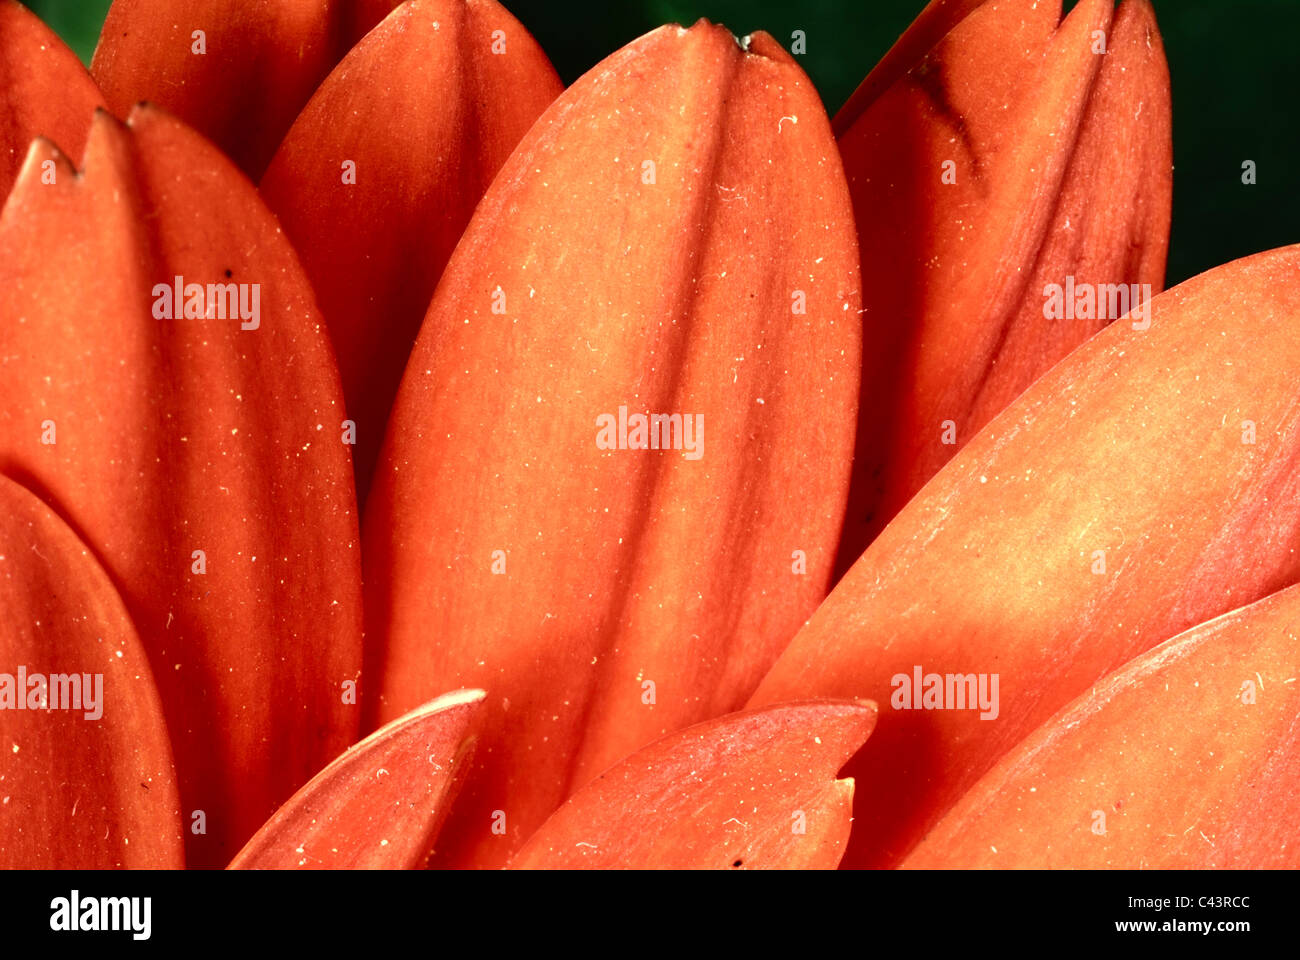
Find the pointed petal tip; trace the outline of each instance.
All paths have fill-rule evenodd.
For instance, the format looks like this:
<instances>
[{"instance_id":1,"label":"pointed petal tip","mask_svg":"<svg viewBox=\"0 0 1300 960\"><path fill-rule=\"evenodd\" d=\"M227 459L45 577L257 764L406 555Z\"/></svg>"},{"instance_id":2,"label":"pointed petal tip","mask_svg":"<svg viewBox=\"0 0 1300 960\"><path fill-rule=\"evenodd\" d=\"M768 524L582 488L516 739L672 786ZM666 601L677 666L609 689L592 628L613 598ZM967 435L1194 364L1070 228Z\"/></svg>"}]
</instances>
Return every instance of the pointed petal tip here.
<instances>
[{"instance_id":1,"label":"pointed petal tip","mask_svg":"<svg viewBox=\"0 0 1300 960\"><path fill-rule=\"evenodd\" d=\"M415 868L425 865L458 789L476 738L477 710L486 693L480 689L460 689L432 699L348 748L325 767L272 815L229 864L229 869L279 869L298 868L373 869Z\"/></svg>"},{"instance_id":2,"label":"pointed petal tip","mask_svg":"<svg viewBox=\"0 0 1300 960\"><path fill-rule=\"evenodd\" d=\"M82 176L72 159L56 142L44 136L37 136L31 140L22 163L7 195L0 195L0 213L10 206L25 202L22 198L32 197L33 183L47 189L52 186L57 190L63 185L74 183ZM53 163L54 176L52 180L48 177L50 163Z\"/></svg>"},{"instance_id":3,"label":"pointed petal tip","mask_svg":"<svg viewBox=\"0 0 1300 960\"><path fill-rule=\"evenodd\" d=\"M0 198L9 192L18 174L23 150L35 135L44 135L61 144L77 161L84 146L89 113L104 99L80 60L36 14L14 0L6 0L0 7L0 109Z\"/></svg>"},{"instance_id":4,"label":"pointed petal tip","mask_svg":"<svg viewBox=\"0 0 1300 960\"><path fill-rule=\"evenodd\" d=\"M487 692L478 688L465 688L446 693L415 708L396 720L394 724L401 724L417 720L430 714L454 707L476 704L484 700Z\"/></svg>"},{"instance_id":5,"label":"pointed petal tip","mask_svg":"<svg viewBox=\"0 0 1300 960\"><path fill-rule=\"evenodd\" d=\"M47 160L52 160L60 167L66 169L70 172L75 172L75 168L66 153L53 140L43 136L36 136L31 141L16 182L20 182L32 174L30 167L39 167Z\"/></svg>"}]
</instances>

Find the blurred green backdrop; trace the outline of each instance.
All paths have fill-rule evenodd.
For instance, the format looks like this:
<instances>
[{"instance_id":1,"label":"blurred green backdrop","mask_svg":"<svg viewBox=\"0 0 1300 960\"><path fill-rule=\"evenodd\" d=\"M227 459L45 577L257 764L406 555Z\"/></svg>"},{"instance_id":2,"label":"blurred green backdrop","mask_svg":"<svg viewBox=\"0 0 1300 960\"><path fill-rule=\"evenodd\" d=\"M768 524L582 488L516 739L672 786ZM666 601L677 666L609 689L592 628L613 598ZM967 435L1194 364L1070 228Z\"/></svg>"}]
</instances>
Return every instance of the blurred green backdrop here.
<instances>
[{"instance_id":1,"label":"blurred green backdrop","mask_svg":"<svg viewBox=\"0 0 1300 960\"><path fill-rule=\"evenodd\" d=\"M1300 196L1292 166L1300 151L1300 59L1293 48L1300 33L1300 0L1154 0L1173 77L1175 172L1174 218L1168 278L1170 284L1237 257L1300 240ZM792 30L803 29L807 37L807 53L799 58L833 113L924 5L924 0L621 0L607 4L564 4L549 0L503 0L540 42L567 83L618 47L664 22L691 23L702 16L727 25L739 36L763 28L789 47ZM88 63L109 0L26 0ZM1257 185L1241 184L1242 161L1249 159L1257 162Z\"/></svg>"}]
</instances>

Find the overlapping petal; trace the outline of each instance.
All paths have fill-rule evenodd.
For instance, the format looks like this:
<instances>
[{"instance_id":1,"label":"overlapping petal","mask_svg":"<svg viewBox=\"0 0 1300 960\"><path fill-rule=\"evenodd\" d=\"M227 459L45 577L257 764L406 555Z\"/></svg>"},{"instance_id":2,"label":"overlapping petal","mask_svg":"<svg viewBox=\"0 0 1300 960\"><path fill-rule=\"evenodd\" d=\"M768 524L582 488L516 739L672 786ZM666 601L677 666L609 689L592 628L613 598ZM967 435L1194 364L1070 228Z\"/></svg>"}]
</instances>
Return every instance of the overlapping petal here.
<instances>
[{"instance_id":1,"label":"overlapping petal","mask_svg":"<svg viewBox=\"0 0 1300 960\"><path fill-rule=\"evenodd\" d=\"M473 722L484 692L470 690L445 694L390 724L350 748L304 786L263 826L231 863L231 869L313 869L418 868L425 863L452 802L466 758L473 745Z\"/></svg>"},{"instance_id":2,"label":"overlapping petal","mask_svg":"<svg viewBox=\"0 0 1300 960\"><path fill-rule=\"evenodd\" d=\"M114 1L90 76L52 34L13 0L0 3L0 557L0 721L0 866L485 867L1181 866L1297 866L1296 616L1300 602L1300 455L1298 246L1257 255L1195 278L1106 330L1112 319L1162 286L1170 212L1170 82L1150 0L1080 0L1063 20L1059 0L933 0L831 123L796 62L766 33L740 39L706 23L658 29L606 59L565 94L543 51L496 0ZM5 671L104 677L103 718L17 705ZM1092 308L1062 320L1044 309L1052 286L1092 289ZM367 641L364 682L358 509L378 457L365 535ZM992 702L950 702L951 690L988 691Z\"/></svg>"},{"instance_id":3,"label":"overlapping petal","mask_svg":"<svg viewBox=\"0 0 1300 960\"><path fill-rule=\"evenodd\" d=\"M667 736L633 754L578 791L528 841L509 865L513 868L768 869L834 869L838 864L849 836L854 782L835 779L836 773L869 736L876 717L875 704L826 701L790 704L720 717Z\"/></svg>"},{"instance_id":4,"label":"overlapping petal","mask_svg":"<svg viewBox=\"0 0 1300 960\"><path fill-rule=\"evenodd\" d=\"M281 802L357 737L357 707L344 701L360 670L360 594L357 520L339 380L328 339L295 256L251 184L200 136L153 108L144 108L125 127L101 111L93 125L82 175L49 142L36 141L0 219L0 419L0 470L22 481L67 519L109 570L147 647L170 727L186 815L188 859L195 866L222 866ZM42 177L47 159L57 171L53 183Z\"/></svg>"},{"instance_id":5,"label":"overlapping petal","mask_svg":"<svg viewBox=\"0 0 1300 960\"><path fill-rule=\"evenodd\" d=\"M1190 868L1295 868L1300 865L1300 723L1300 587L1292 587L1170 639L1102 680L1009 753L964 797L903 864L908 867L1185 869Z\"/></svg>"},{"instance_id":6,"label":"overlapping petal","mask_svg":"<svg viewBox=\"0 0 1300 960\"><path fill-rule=\"evenodd\" d=\"M843 135L871 105L876 99L916 66L932 49L986 0L930 0L904 32L871 71L833 118L833 128L837 136ZM1038 11L1036 5L1030 12Z\"/></svg>"},{"instance_id":7,"label":"overlapping petal","mask_svg":"<svg viewBox=\"0 0 1300 960\"><path fill-rule=\"evenodd\" d=\"M362 503L401 374L438 280L479 199L520 138L563 88L552 66L524 28L495 0L408 0L373 31L334 70L298 117L263 178L260 189L297 249L316 292L338 355L349 414L357 424L356 467Z\"/></svg>"},{"instance_id":8,"label":"overlapping petal","mask_svg":"<svg viewBox=\"0 0 1300 960\"><path fill-rule=\"evenodd\" d=\"M94 110L103 105L102 95L79 60L44 23L16 0L0 0L0 202L7 195L25 158L32 139L43 135L62 145L76 164L80 162Z\"/></svg>"},{"instance_id":9,"label":"overlapping petal","mask_svg":"<svg viewBox=\"0 0 1300 960\"><path fill-rule=\"evenodd\" d=\"M401 0L269 0L255 4L240 0L113 0L90 68L114 114L124 118L139 100L154 102L210 138L250 176L259 177L299 112L328 73L357 42L399 4Z\"/></svg>"},{"instance_id":10,"label":"overlapping petal","mask_svg":"<svg viewBox=\"0 0 1300 960\"><path fill-rule=\"evenodd\" d=\"M0 868L175 868L183 865L180 805L167 730L145 650L106 572L68 526L35 496L7 477L0 476L0 689Z\"/></svg>"},{"instance_id":11,"label":"overlapping petal","mask_svg":"<svg viewBox=\"0 0 1300 960\"><path fill-rule=\"evenodd\" d=\"M1112 20L1110 0L1083 0L1058 27L1060 2L1011 0L978 5L933 3L835 119L860 233L866 327L887 360L882 376L864 377L857 462L841 557L845 569L921 486L997 413L1068 352L1163 284L1170 218L1172 157L1168 71L1148 0L1125 0ZM1046 316L1046 285L1101 288L1103 308ZM1109 293L1121 285L1123 309L1109 311ZM928 53L921 46L949 27Z\"/></svg>"},{"instance_id":12,"label":"overlapping petal","mask_svg":"<svg viewBox=\"0 0 1300 960\"><path fill-rule=\"evenodd\" d=\"M1112 324L1052 370L984 430L911 502L856 564L786 650L751 702L753 707L801 696L870 697L883 705L877 731L848 770L863 782L891 784L857 811L848 863L894 864L1003 753L1106 673L1170 635L1300 580L1300 415L1293 374L1300 361L1300 247L1291 247L1244 259L1208 272L1155 298L1149 322ZM1000 706L995 720L971 710L883 709L901 687L892 680L920 668L926 673L1000 675Z\"/></svg>"},{"instance_id":13,"label":"overlapping petal","mask_svg":"<svg viewBox=\"0 0 1300 960\"><path fill-rule=\"evenodd\" d=\"M792 59L765 33L738 43L725 29L705 24L656 30L604 61L567 91L534 126L488 190L443 277L402 382L366 515L368 687L370 721L388 719L447 685L486 688L484 745L450 823L439 863L498 865L582 782L662 734L737 708L825 591L846 494L860 359L857 264L849 203L833 139L816 93ZM637 449L629 420L651 414L677 418L657 425L661 449ZM492 833L495 811L505 811L506 833Z\"/></svg>"}]
</instances>

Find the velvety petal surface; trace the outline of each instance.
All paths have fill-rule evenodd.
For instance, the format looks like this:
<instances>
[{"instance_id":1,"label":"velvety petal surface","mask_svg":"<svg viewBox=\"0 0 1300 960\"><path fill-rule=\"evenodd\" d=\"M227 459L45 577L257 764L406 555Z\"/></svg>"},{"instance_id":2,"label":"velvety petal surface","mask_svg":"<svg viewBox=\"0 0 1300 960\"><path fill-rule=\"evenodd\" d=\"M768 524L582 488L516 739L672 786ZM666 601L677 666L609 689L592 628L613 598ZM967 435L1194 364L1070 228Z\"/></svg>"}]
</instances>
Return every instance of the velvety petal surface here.
<instances>
[{"instance_id":1,"label":"velvety petal surface","mask_svg":"<svg viewBox=\"0 0 1300 960\"><path fill-rule=\"evenodd\" d=\"M440 283L401 385L366 515L366 555L369 723L383 722L449 685L486 688L483 746L439 849L439 863L498 867L578 785L662 734L738 708L825 592L846 496L860 361L857 263L849 202L830 129L815 91L789 55L764 33L738 43L724 28L701 24L657 29L601 63L561 96L525 137L485 196ZM677 417L655 423L659 449L644 449L626 418ZM505 811L506 832L494 833L495 811Z\"/></svg>"},{"instance_id":2,"label":"velvety petal surface","mask_svg":"<svg viewBox=\"0 0 1300 960\"><path fill-rule=\"evenodd\" d=\"M1288 247L1218 267L1155 298L1149 323L1114 323L1052 370L979 434L891 523L797 635L750 702L754 707L802 696L872 698L882 705L878 729L848 770L863 782L891 785L857 808L849 864L895 864L998 758L1101 677L1165 638L1300 580L1300 408L1294 371L1300 362L1300 247ZM956 709L895 709L917 667L923 674L1000 677L997 717Z\"/></svg>"},{"instance_id":3,"label":"velvety petal surface","mask_svg":"<svg viewBox=\"0 0 1300 960\"><path fill-rule=\"evenodd\" d=\"M1037 0L1007 0L980 4L905 72L900 69L920 42L938 32L963 5L932 6L918 22L918 41L902 42L843 110L837 124L855 209L861 250L866 327L887 360L884 376L863 379L857 463L839 564L845 570L916 491L986 423L1069 351L1163 286L1170 218L1172 154L1168 73L1153 12L1147 0L1125 0L1112 19L1110 0L1082 0L1058 26L1060 3ZM1070 310L1048 311L1047 286L1069 284ZM1075 291L1093 287L1103 306L1074 310Z\"/></svg>"},{"instance_id":4,"label":"velvety petal surface","mask_svg":"<svg viewBox=\"0 0 1300 960\"><path fill-rule=\"evenodd\" d=\"M137 101L155 102L209 137L251 177L260 177L287 130L319 84L361 37L397 6L400 0L225 0L114 0L103 27L90 69L114 113L124 118Z\"/></svg>"},{"instance_id":5,"label":"velvety petal surface","mask_svg":"<svg viewBox=\"0 0 1300 960\"><path fill-rule=\"evenodd\" d=\"M338 757L299 791L260 829L230 865L232 869L410 869L424 866L453 798L465 758L473 746L472 722L484 696L482 690L449 693L388 724Z\"/></svg>"},{"instance_id":6,"label":"velvety petal surface","mask_svg":"<svg viewBox=\"0 0 1300 960\"><path fill-rule=\"evenodd\" d=\"M1300 860L1300 588L1295 586L1170 639L1097 683L1008 754L953 809L906 861L905 866L947 868L1296 869Z\"/></svg>"},{"instance_id":7,"label":"velvety petal surface","mask_svg":"<svg viewBox=\"0 0 1300 960\"><path fill-rule=\"evenodd\" d=\"M174 119L148 107L134 113L128 128L101 111L93 126L82 175L48 142L36 141L0 219L0 470L20 480L64 516L109 570L140 633L159 685L176 755L192 866L223 866L284 799L358 737L358 707L343 701L360 670L360 594L357 520L339 380L328 339L296 257L250 183L206 141ZM179 277L199 290L199 300L183 289L179 313L163 298ZM45 160L56 163L55 183L41 179Z\"/></svg>"},{"instance_id":8,"label":"velvety petal surface","mask_svg":"<svg viewBox=\"0 0 1300 960\"><path fill-rule=\"evenodd\" d=\"M629 868L640 869L833 869L838 865L849 835L854 782L835 779L837 772L869 736L876 717L875 704L826 701L790 704L716 718L667 736L633 754L578 791L529 840L510 864L515 869Z\"/></svg>"},{"instance_id":9,"label":"velvety petal surface","mask_svg":"<svg viewBox=\"0 0 1300 960\"><path fill-rule=\"evenodd\" d=\"M523 134L563 89L557 74L525 29L495 0L411 0L395 11L336 67L295 122L261 182L262 193L302 257L337 349L349 414L357 424L356 465L362 503L402 372L437 282L478 201Z\"/></svg>"},{"instance_id":10,"label":"velvety petal surface","mask_svg":"<svg viewBox=\"0 0 1300 960\"><path fill-rule=\"evenodd\" d=\"M0 475L0 691L0 868L45 869L180 868L183 863L180 805L165 721L144 648L108 575L68 526L25 488Z\"/></svg>"},{"instance_id":11,"label":"velvety petal surface","mask_svg":"<svg viewBox=\"0 0 1300 960\"><path fill-rule=\"evenodd\" d=\"M100 92L79 59L40 19L15 0L0 0L0 203L9 192L25 158L31 141L40 135L59 143L79 164L95 108L104 105Z\"/></svg>"}]
</instances>

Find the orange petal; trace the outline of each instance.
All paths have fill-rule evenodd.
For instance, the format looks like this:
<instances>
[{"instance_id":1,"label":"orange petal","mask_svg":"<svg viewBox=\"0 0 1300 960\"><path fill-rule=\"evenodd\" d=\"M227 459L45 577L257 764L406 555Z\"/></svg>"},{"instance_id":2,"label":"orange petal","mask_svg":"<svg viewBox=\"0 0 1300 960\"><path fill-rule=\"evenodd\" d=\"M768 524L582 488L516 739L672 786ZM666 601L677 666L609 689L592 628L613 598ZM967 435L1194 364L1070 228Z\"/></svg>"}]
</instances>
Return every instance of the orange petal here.
<instances>
[{"instance_id":1,"label":"orange petal","mask_svg":"<svg viewBox=\"0 0 1300 960\"><path fill-rule=\"evenodd\" d=\"M340 362L348 410L358 425L356 466L363 502L400 377L440 274L484 191L521 137L563 88L545 55L519 23L495 1L412 0L398 9L339 64L296 121L261 182L263 195L293 241L320 300ZM495 31L504 33L504 54L492 53Z\"/></svg>"},{"instance_id":2,"label":"orange petal","mask_svg":"<svg viewBox=\"0 0 1300 960\"><path fill-rule=\"evenodd\" d=\"M103 105L102 95L79 60L43 22L15 0L0 0L0 204L13 186L31 141L41 135L60 143L79 164L95 108Z\"/></svg>"},{"instance_id":3,"label":"orange petal","mask_svg":"<svg viewBox=\"0 0 1300 960\"><path fill-rule=\"evenodd\" d=\"M347 750L304 786L260 829L229 866L233 869L331 868L336 869L411 869L424 865L452 801L466 754L472 749L471 724L483 698L483 691L469 690L446 694L393 722Z\"/></svg>"},{"instance_id":4,"label":"orange petal","mask_svg":"<svg viewBox=\"0 0 1300 960\"><path fill-rule=\"evenodd\" d=\"M580 782L666 732L736 709L824 594L847 488L860 357L856 258L848 199L831 134L817 94L792 59L767 34L754 34L745 51L724 28L660 28L612 56L571 87L533 127L488 191L443 276L399 392L366 518L368 635L375 640L368 716L388 719L451 684L490 689L477 767L452 815L440 862L499 866ZM693 427L689 452L678 420L674 450L602 449L597 439L623 406L632 414L685 415ZM507 814L508 833L492 833L496 810Z\"/></svg>"},{"instance_id":5,"label":"orange petal","mask_svg":"<svg viewBox=\"0 0 1300 960\"><path fill-rule=\"evenodd\" d=\"M759 706L800 696L863 697L889 704L918 666L927 674L998 674L1000 706L995 720L970 710L889 709L849 772L867 782L891 785L857 812L849 863L895 864L942 814L1007 750L1109 671L1174 633L1300 580L1300 408L1296 404L1295 370L1300 366L1300 247L1290 247L1219 267L1156 298L1146 331L1125 320L1108 327L1046 375L980 433L888 526L789 646L750 703Z\"/></svg>"},{"instance_id":6,"label":"orange petal","mask_svg":"<svg viewBox=\"0 0 1300 960\"><path fill-rule=\"evenodd\" d=\"M113 112L125 117L135 102L154 101L207 136L252 177L259 178L284 135L319 84L346 52L400 0L274 0L253 4L238 0L190 0L180 7L172 0L113 0L90 68Z\"/></svg>"},{"instance_id":7,"label":"orange petal","mask_svg":"<svg viewBox=\"0 0 1300 960\"><path fill-rule=\"evenodd\" d=\"M1169 77L1155 16L1148 0L1127 0L1119 7L1106 37L1107 51L1089 96L1046 233L1036 253L1034 271L1022 302L1009 318L996 358L984 375L965 418L967 438L1004 409L1050 367L1118 315L1062 320L1045 317L1046 284L1065 285L1072 276L1077 284L1148 284L1152 295L1163 288L1172 201L1172 145ZM937 462L941 465L964 443L960 426L957 445L946 447ZM1144 291L1132 304L1148 297Z\"/></svg>"},{"instance_id":8,"label":"orange petal","mask_svg":"<svg viewBox=\"0 0 1300 960\"><path fill-rule=\"evenodd\" d=\"M166 727L147 657L119 596L102 567L68 526L26 489L0 475L0 670L0 868L45 869L180 868L183 864L180 806Z\"/></svg>"},{"instance_id":9,"label":"orange petal","mask_svg":"<svg viewBox=\"0 0 1300 960\"><path fill-rule=\"evenodd\" d=\"M880 96L911 70L946 36L987 0L931 0L863 81L833 118L833 129L837 136L843 136ZM1022 20L1022 26L1034 27L1035 19L1031 16ZM1036 4L1029 11L1030 15L1040 10ZM1043 3L1041 12L1048 13L1048 5Z\"/></svg>"},{"instance_id":10,"label":"orange petal","mask_svg":"<svg viewBox=\"0 0 1300 960\"><path fill-rule=\"evenodd\" d=\"M7 358L0 394L7 425L0 437L0 469L22 481L68 520L109 569L147 646L172 734L187 820L187 859L195 866L222 866L283 800L357 737L356 709L343 702L343 682L357 680L360 663L359 547L351 467L340 429L345 413L328 339L295 256L253 188L224 157L189 129L153 109L141 109L126 129L101 111L91 131L85 175L77 175L49 143L37 141L0 219L0 354ZM180 276L188 284L243 284L248 321L224 300L211 316L165 318L161 296ZM45 159L56 160L56 183L41 182ZM196 833L195 810L203 810L207 833Z\"/></svg>"},{"instance_id":11,"label":"orange petal","mask_svg":"<svg viewBox=\"0 0 1300 960\"><path fill-rule=\"evenodd\" d=\"M509 866L518 869L624 868L639 869L747 868L752 869L832 869L839 865L849 834L854 783L834 776L870 734L877 713L874 703L825 702L794 703L717 718L669 735L636 752L575 793L520 850Z\"/></svg>"},{"instance_id":12,"label":"orange petal","mask_svg":"<svg viewBox=\"0 0 1300 960\"><path fill-rule=\"evenodd\" d=\"M1138 285L1138 301L1162 288L1170 217L1172 156L1168 75L1154 16L1147 0L1127 0L1111 22L1111 0L1083 0L1057 28L1059 4L1030 0L983 4L953 28L919 64L874 98L844 127L840 140L857 216L867 325L885 362L881 376L864 376L857 460L839 567L846 568L917 490L981 428L1045 371L1124 310L1074 319L1045 318L1046 284ZM1104 35L1107 54L1095 54Z\"/></svg>"},{"instance_id":13,"label":"orange petal","mask_svg":"<svg viewBox=\"0 0 1300 960\"><path fill-rule=\"evenodd\" d=\"M954 808L905 862L908 867L1146 869L1300 867L1300 724L1300 686L1295 682L1300 661L1300 587L1295 587L1201 625L1158 646L1100 681L1009 753Z\"/></svg>"}]
</instances>

